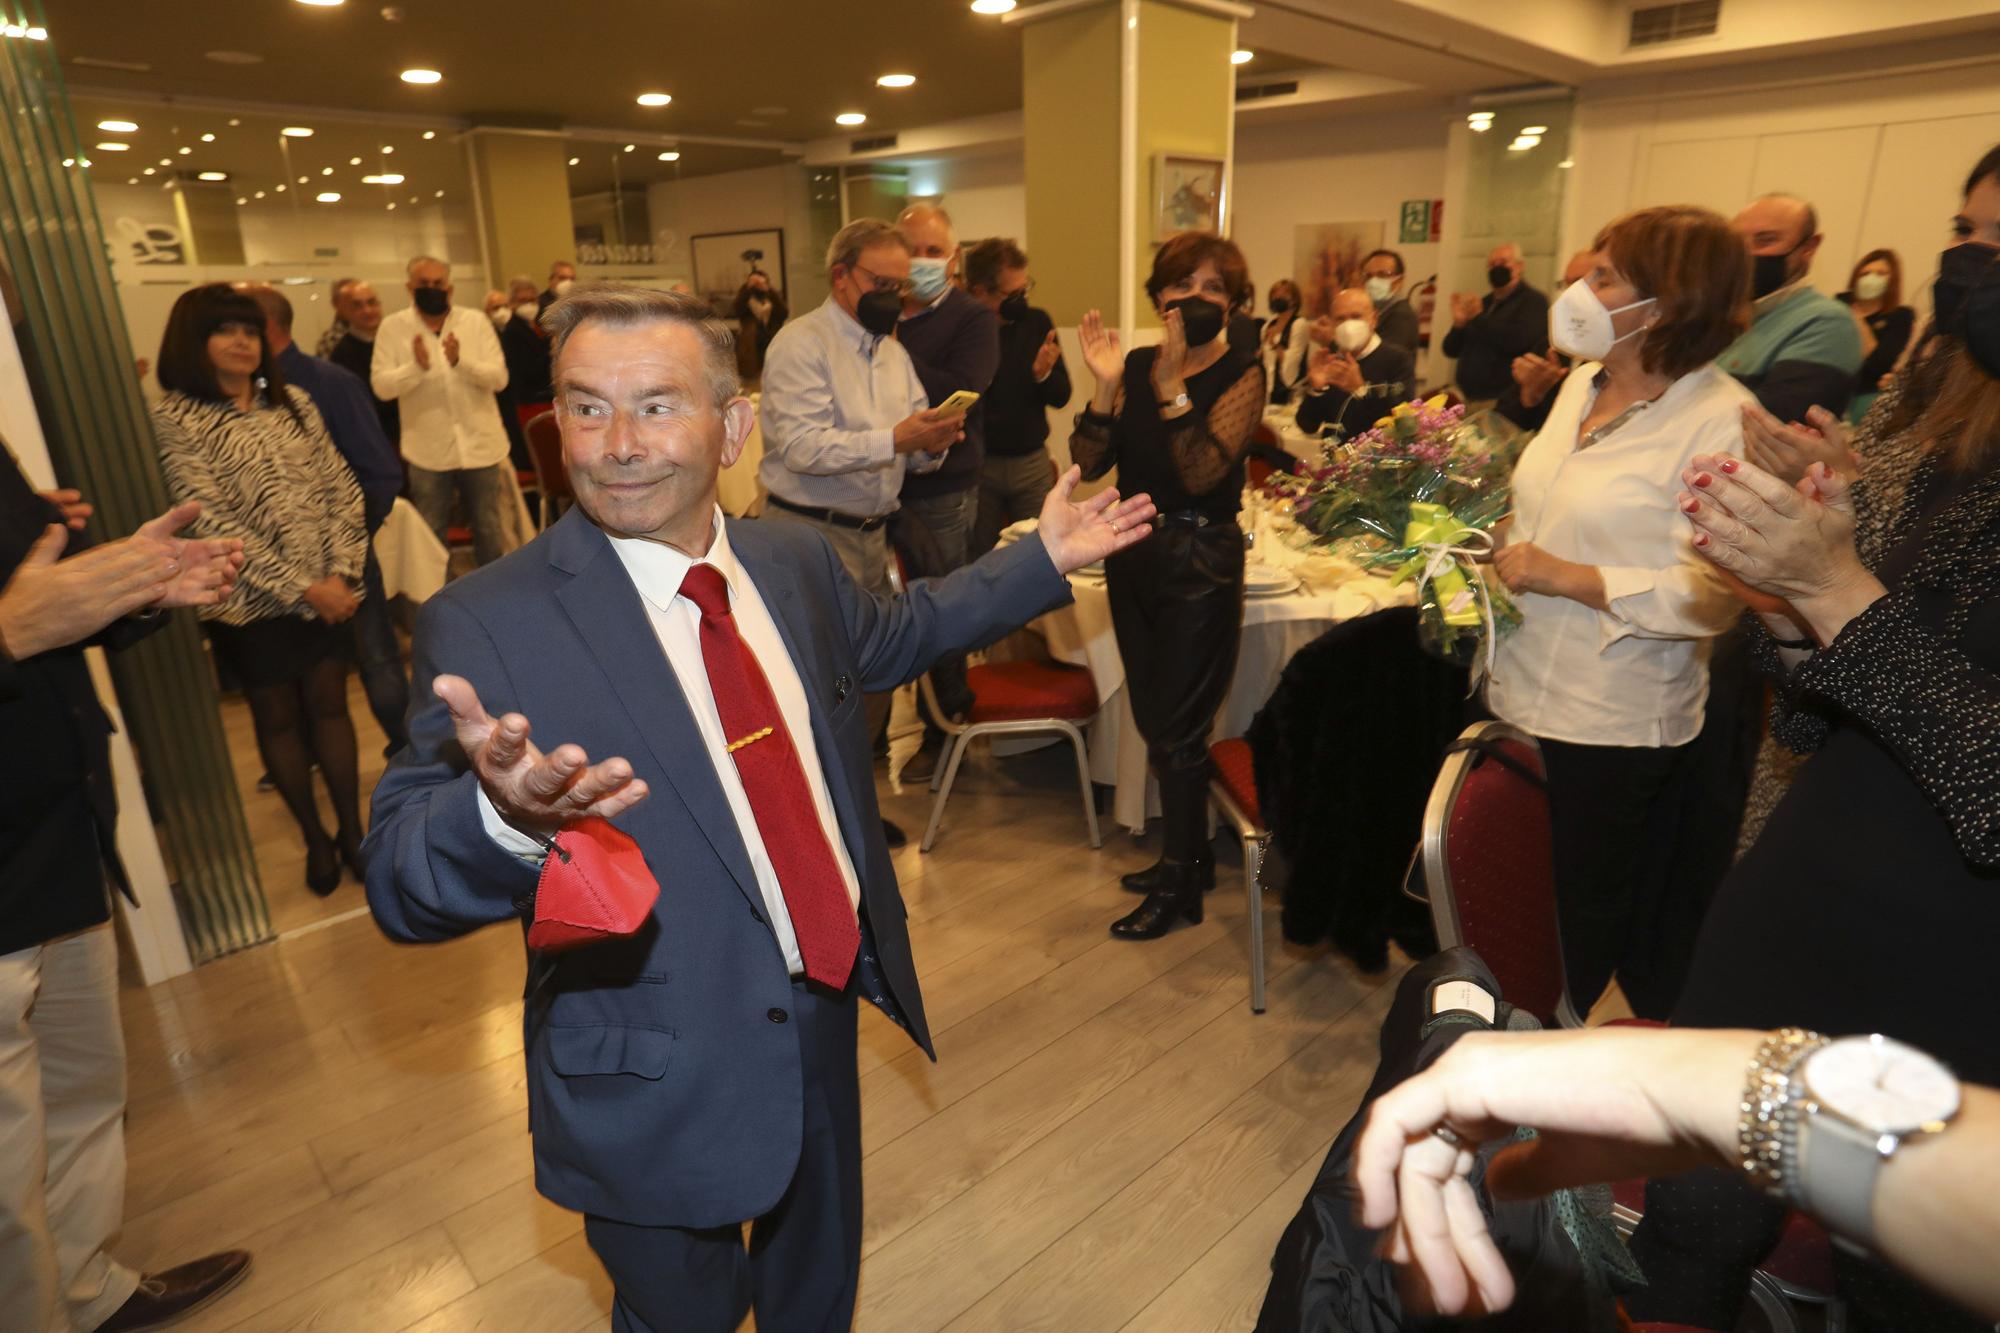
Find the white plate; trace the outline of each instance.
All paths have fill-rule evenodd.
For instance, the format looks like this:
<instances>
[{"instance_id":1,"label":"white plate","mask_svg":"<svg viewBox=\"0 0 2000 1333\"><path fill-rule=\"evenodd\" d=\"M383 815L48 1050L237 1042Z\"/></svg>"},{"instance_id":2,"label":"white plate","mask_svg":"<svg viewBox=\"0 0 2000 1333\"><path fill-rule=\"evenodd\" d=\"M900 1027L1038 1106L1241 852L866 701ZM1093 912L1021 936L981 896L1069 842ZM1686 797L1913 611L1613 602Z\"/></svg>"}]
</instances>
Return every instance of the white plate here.
<instances>
[{"instance_id":1,"label":"white plate","mask_svg":"<svg viewBox=\"0 0 2000 1333\"><path fill-rule=\"evenodd\" d=\"M1245 591L1246 598L1269 598L1289 595L1300 590L1303 586L1302 580L1292 575L1283 575L1281 582L1266 584L1246 584Z\"/></svg>"}]
</instances>

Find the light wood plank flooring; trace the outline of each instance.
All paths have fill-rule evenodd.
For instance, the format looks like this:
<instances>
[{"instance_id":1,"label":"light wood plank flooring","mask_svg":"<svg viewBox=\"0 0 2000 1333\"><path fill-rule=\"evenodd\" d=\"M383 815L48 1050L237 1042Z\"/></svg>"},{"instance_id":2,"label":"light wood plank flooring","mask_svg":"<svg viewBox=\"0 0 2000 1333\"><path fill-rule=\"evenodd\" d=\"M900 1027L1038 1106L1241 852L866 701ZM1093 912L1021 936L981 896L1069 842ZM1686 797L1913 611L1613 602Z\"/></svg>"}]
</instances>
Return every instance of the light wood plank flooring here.
<instances>
[{"instance_id":1,"label":"light wood plank flooring","mask_svg":"<svg viewBox=\"0 0 2000 1333\"><path fill-rule=\"evenodd\" d=\"M916 852L929 794L885 790L887 809L914 837L897 859L941 1060L929 1064L890 1023L863 1006L861 1053L867 1200L859 1327L865 1330L1157 1330L1185 1333L1250 1327L1276 1239L1372 1073L1377 1029L1398 970L1366 976L1338 956L1281 945L1272 902L1269 1012L1249 1013L1244 894L1231 856L1204 924L1143 946L1110 941L1104 926L1131 905L1116 876L1151 859L1151 846L1112 830L1101 852L1087 848L1071 771L1056 751L969 764L935 852ZM228 726L281 939L124 998L131 1075L129 1217L120 1252L156 1267L227 1244L252 1248L256 1265L243 1287L184 1326L189 1329L560 1332L608 1328L610 1292L573 1216L532 1190L519 1031L522 964L518 934L495 928L441 947L397 947L378 935L352 882L323 902L302 890L298 840L275 795L254 792L257 763L241 704L227 703ZM366 782L379 770L379 738L355 690Z\"/></svg>"}]
</instances>

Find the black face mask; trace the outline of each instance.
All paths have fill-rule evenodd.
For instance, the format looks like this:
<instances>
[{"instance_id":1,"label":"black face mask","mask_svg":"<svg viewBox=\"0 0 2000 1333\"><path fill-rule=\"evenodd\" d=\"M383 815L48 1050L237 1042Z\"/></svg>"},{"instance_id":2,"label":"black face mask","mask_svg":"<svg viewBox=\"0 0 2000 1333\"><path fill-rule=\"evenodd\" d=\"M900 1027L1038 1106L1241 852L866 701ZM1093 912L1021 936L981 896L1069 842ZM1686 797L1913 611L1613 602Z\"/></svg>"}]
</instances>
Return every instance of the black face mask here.
<instances>
[{"instance_id":1,"label":"black face mask","mask_svg":"<svg viewBox=\"0 0 2000 1333\"><path fill-rule=\"evenodd\" d=\"M1191 296L1168 302L1166 309L1180 311L1186 343L1191 348L1204 346L1222 333L1226 320L1226 315L1222 308L1214 303L1198 296Z\"/></svg>"},{"instance_id":2,"label":"black face mask","mask_svg":"<svg viewBox=\"0 0 2000 1333\"><path fill-rule=\"evenodd\" d=\"M1753 297L1759 299L1769 295L1785 286L1792 278L1788 268L1789 260L1799 247L1795 246L1792 250L1776 255L1753 255Z\"/></svg>"},{"instance_id":3,"label":"black face mask","mask_svg":"<svg viewBox=\"0 0 2000 1333\"><path fill-rule=\"evenodd\" d=\"M1269 301L1269 308L1272 314L1279 315L1287 313L1291 308L1291 301L1287 298L1274 298Z\"/></svg>"},{"instance_id":4,"label":"black face mask","mask_svg":"<svg viewBox=\"0 0 2000 1333\"><path fill-rule=\"evenodd\" d=\"M1507 286L1513 279L1513 271L1510 265L1494 265L1489 267L1487 274L1490 284L1495 290Z\"/></svg>"},{"instance_id":5,"label":"black face mask","mask_svg":"<svg viewBox=\"0 0 2000 1333\"><path fill-rule=\"evenodd\" d=\"M1026 291L1017 291L1006 296L1000 301L998 313L1002 319L1011 322L1018 322L1026 317L1030 309Z\"/></svg>"},{"instance_id":6,"label":"black face mask","mask_svg":"<svg viewBox=\"0 0 2000 1333\"><path fill-rule=\"evenodd\" d=\"M1963 243L1940 255L1938 276L1932 289L1937 331L1961 340L1974 360L1989 374L2000 379L2000 250L1975 243Z\"/></svg>"},{"instance_id":7,"label":"black face mask","mask_svg":"<svg viewBox=\"0 0 2000 1333\"><path fill-rule=\"evenodd\" d=\"M901 296L896 291L870 290L861 295L857 302L855 317L866 331L878 337L887 336L896 329L903 307Z\"/></svg>"},{"instance_id":8,"label":"black face mask","mask_svg":"<svg viewBox=\"0 0 2000 1333\"><path fill-rule=\"evenodd\" d=\"M428 317L436 318L447 313L450 307L450 295L445 289L430 287L423 287L413 290L413 301L419 312Z\"/></svg>"}]
</instances>

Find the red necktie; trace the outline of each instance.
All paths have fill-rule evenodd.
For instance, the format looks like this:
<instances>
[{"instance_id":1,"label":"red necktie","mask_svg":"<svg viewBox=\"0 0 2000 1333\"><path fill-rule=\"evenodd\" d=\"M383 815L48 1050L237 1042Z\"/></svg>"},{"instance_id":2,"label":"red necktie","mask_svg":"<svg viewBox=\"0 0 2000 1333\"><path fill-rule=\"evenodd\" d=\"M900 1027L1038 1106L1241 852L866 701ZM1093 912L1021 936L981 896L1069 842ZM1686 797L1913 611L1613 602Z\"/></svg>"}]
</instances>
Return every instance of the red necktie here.
<instances>
[{"instance_id":1,"label":"red necktie","mask_svg":"<svg viewBox=\"0 0 2000 1333\"><path fill-rule=\"evenodd\" d=\"M742 641L731 613L727 582L714 566L696 564L686 575L679 592L701 610L700 639L704 663L725 737L782 892L808 979L844 991L858 951L860 937L855 909L818 814L801 760L767 679L753 651Z\"/></svg>"}]
</instances>

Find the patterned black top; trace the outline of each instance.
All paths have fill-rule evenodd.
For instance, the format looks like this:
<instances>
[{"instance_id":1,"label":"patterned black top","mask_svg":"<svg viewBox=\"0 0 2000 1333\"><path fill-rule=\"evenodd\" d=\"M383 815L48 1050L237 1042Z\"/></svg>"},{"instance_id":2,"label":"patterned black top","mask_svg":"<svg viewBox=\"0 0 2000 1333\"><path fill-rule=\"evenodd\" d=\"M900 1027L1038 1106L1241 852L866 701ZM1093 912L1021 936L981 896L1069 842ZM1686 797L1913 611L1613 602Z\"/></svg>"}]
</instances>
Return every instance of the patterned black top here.
<instances>
[{"instance_id":1,"label":"patterned black top","mask_svg":"<svg viewBox=\"0 0 2000 1333\"><path fill-rule=\"evenodd\" d=\"M170 391L153 410L155 432L168 490L176 503L199 500L203 511L186 536L242 538L246 557L235 592L219 606L203 608L202 617L237 626L281 616L315 617L303 594L308 586L332 574L359 585L367 548L363 493L332 441L308 393L287 387L298 415L261 403L247 414L230 402L213 402Z\"/></svg>"},{"instance_id":2,"label":"patterned black top","mask_svg":"<svg viewBox=\"0 0 2000 1333\"><path fill-rule=\"evenodd\" d=\"M1910 432L1884 437L1878 431L1912 378L1905 370L1873 407L1854 440L1866 466L1855 491L1858 552L1889 591L1786 676L1778 668L1774 641L1760 633L1756 645L1760 658L1780 679L1773 732L1796 750L1818 750L1838 724L1857 723L1883 748L1949 825L1958 850L1974 867L2000 869L2000 467L1973 475L1953 473Z\"/></svg>"}]
</instances>

